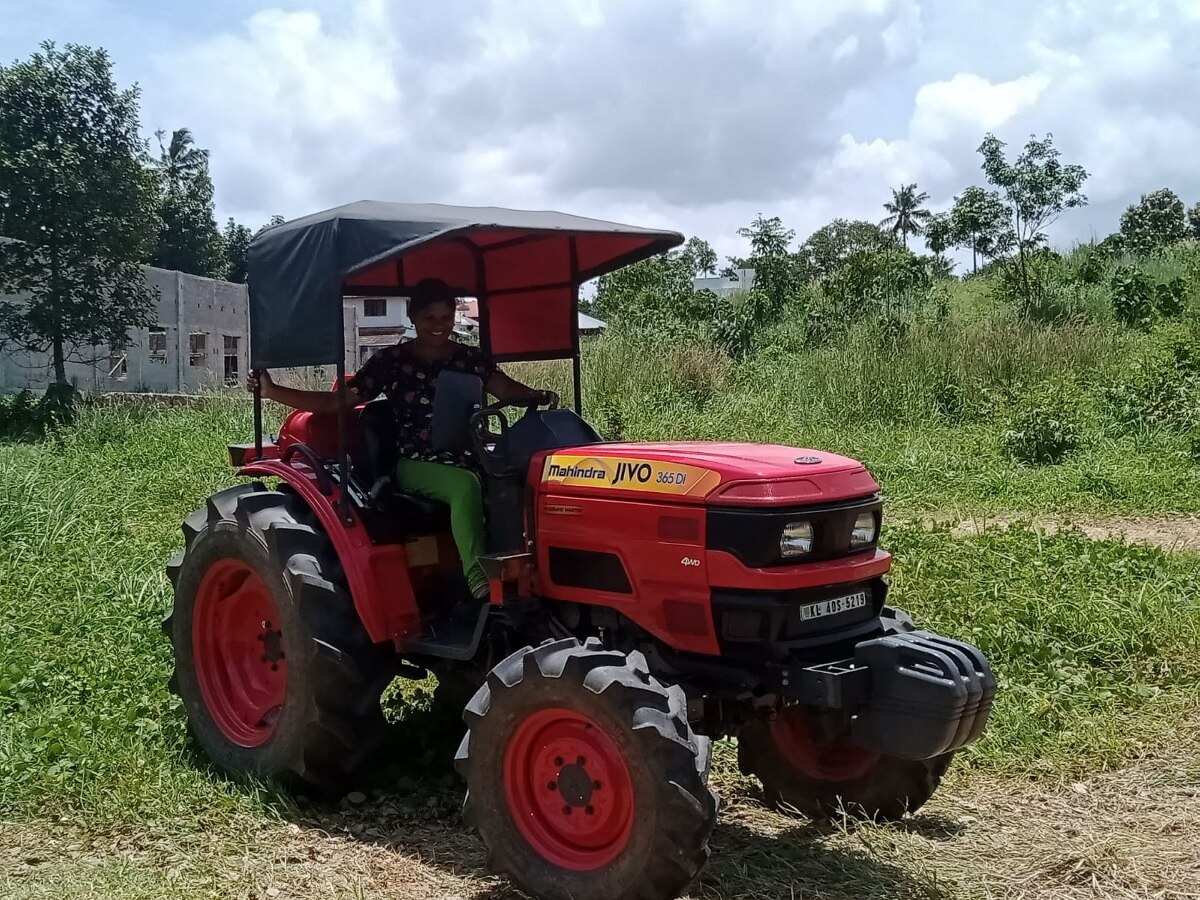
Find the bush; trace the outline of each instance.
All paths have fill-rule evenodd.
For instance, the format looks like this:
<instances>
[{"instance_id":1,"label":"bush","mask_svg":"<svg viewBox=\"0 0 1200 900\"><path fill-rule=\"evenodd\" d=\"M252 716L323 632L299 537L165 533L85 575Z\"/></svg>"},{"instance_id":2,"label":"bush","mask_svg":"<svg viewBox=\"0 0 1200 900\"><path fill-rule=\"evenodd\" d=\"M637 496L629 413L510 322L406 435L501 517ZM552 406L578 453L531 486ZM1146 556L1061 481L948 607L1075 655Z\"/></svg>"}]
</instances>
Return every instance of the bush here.
<instances>
[{"instance_id":1,"label":"bush","mask_svg":"<svg viewBox=\"0 0 1200 900\"><path fill-rule=\"evenodd\" d=\"M1042 325L1057 324L1072 320L1088 318L1077 284L1068 278L1063 258L1052 251L1043 249L1027 254L1023 268L1018 258L1006 258L997 265L999 276L995 283L998 299L1014 308L1019 318L1030 323Z\"/></svg>"},{"instance_id":2,"label":"bush","mask_svg":"<svg viewBox=\"0 0 1200 900\"><path fill-rule=\"evenodd\" d=\"M844 318L852 320L874 313L888 315L921 305L929 295L934 279L930 261L903 250L885 250L881 251L861 251L851 254L834 273L822 281L824 291Z\"/></svg>"},{"instance_id":3,"label":"bush","mask_svg":"<svg viewBox=\"0 0 1200 900\"><path fill-rule=\"evenodd\" d=\"M1073 406L1071 393L1046 386L1027 397L1018 405L1002 438L1002 446L1009 456L1019 462L1030 465L1058 464L1081 444L1082 424Z\"/></svg>"},{"instance_id":4,"label":"bush","mask_svg":"<svg viewBox=\"0 0 1200 900\"><path fill-rule=\"evenodd\" d=\"M1156 305L1159 313L1167 318L1178 318L1183 314L1186 308L1186 287L1184 278L1179 275L1170 280L1156 285L1155 290Z\"/></svg>"},{"instance_id":5,"label":"bush","mask_svg":"<svg viewBox=\"0 0 1200 900\"><path fill-rule=\"evenodd\" d=\"M24 439L41 437L74 421L78 400L78 393L72 385L55 384L50 386L42 397L38 398L27 389L8 398L0 396L0 437Z\"/></svg>"},{"instance_id":6,"label":"bush","mask_svg":"<svg viewBox=\"0 0 1200 900\"><path fill-rule=\"evenodd\" d=\"M1076 277L1082 284L1093 286L1101 284L1108 266L1108 262L1105 253L1094 248L1089 248L1082 251L1082 259L1076 270Z\"/></svg>"},{"instance_id":7,"label":"bush","mask_svg":"<svg viewBox=\"0 0 1200 900\"><path fill-rule=\"evenodd\" d=\"M752 293L741 303L728 302L721 307L714 318L712 326L712 335L714 344L734 359L743 359L756 350L760 330L762 326L760 319L760 303Z\"/></svg>"},{"instance_id":8,"label":"bush","mask_svg":"<svg viewBox=\"0 0 1200 900\"><path fill-rule=\"evenodd\" d=\"M933 402L935 414L940 418L950 423L961 423L966 419L968 404L964 388L956 373L948 370L935 388Z\"/></svg>"},{"instance_id":9,"label":"bush","mask_svg":"<svg viewBox=\"0 0 1200 900\"><path fill-rule=\"evenodd\" d=\"M1169 335L1164 345L1156 352L1136 361L1127 378L1110 383L1103 388L1102 395L1110 420L1119 430L1136 433L1161 428L1186 431L1200 426L1200 340L1185 331L1179 330Z\"/></svg>"},{"instance_id":10,"label":"bush","mask_svg":"<svg viewBox=\"0 0 1200 900\"><path fill-rule=\"evenodd\" d=\"M1154 286L1147 275L1134 266L1119 266L1110 280L1114 316L1124 325L1148 330L1153 323L1154 311Z\"/></svg>"}]
</instances>

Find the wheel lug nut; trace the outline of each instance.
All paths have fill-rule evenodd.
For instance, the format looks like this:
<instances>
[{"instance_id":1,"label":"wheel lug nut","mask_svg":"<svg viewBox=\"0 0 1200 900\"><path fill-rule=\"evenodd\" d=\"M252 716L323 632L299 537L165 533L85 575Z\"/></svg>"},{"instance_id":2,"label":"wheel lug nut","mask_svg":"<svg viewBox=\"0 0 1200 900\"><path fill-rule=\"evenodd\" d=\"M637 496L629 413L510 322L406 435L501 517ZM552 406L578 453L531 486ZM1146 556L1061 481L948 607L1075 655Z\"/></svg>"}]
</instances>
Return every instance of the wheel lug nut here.
<instances>
[{"instance_id":1,"label":"wheel lug nut","mask_svg":"<svg viewBox=\"0 0 1200 900\"><path fill-rule=\"evenodd\" d=\"M586 765L586 760L584 756L579 756L576 761L577 765L582 766Z\"/></svg>"},{"instance_id":2,"label":"wheel lug nut","mask_svg":"<svg viewBox=\"0 0 1200 900\"><path fill-rule=\"evenodd\" d=\"M557 789L556 782L550 781L547 786L548 790L553 791Z\"/></svg>"},{"instance_id":3,"label":"wheel lug nut","mask_svg":"<svg viewBox=\"0 0 1200 900\"><path fill-rule=\"evenodd\" d=\"M261 656L261 661L265 663L266 662L268 661L268 656L265 654Z\"/></svg>"},{"instance_id":4,"label":"wheel lug nut","mask_svg":"<svg viewBox=\"0 0 1200 900\"><path fill-rule=\"evenodd\" d=\"M589 805L585 808L585 813L588 815L594 815L595 811L593 806Z\"/></svg>"},{"instance_id":5,"label":"wheel lug nut","mask_svg":"<svg viewBox=\"0 0 1200 900\"><path fill-rule=\"evenodd\" d=\"M563 814L567 816L571 815L573 809L568 805L563 806Z\"/></svg>"},{"instance_id":6,"label":"wheel lug nut","mask_svg":"<svg viewBox=\"0 0 1200 900\"><path fill-rule=\"evenodd\" d=\"M593 782L593 789L596 790L600 790L602 785L601 786L601 782L597 780Z\"/></svg>"},{"instance_id":7,"label":"wheel lug nut","mask_svg":"<svg viewBox=\"0 0 1200 900\"><path fill-rule=\"evenodd\" d=\"M562 757L556 757L554 761L555 766L560 767L564 766L564 761Z\"/></svg>"},{"instance_id":8,"label":"wheel lug nut","mask_svg":"<svg viewBox=\"0 0 1200 900\"><path fill-rule=\"evenodd\" d=\"M276 663L277 664L272 664L271 669L274 672L278 671L278 664Z\"/></svg>"}]
</instances>

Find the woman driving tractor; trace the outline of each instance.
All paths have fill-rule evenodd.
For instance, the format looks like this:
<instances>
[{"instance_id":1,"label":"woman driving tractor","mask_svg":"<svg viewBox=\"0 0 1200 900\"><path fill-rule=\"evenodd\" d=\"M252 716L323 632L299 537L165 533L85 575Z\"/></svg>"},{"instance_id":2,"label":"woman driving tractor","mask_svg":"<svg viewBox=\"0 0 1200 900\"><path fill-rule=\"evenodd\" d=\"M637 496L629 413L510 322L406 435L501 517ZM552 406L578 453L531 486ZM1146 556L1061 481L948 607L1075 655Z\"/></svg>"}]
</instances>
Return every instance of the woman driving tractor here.
<instances>
[{"instance_id":1,"label":"woman driving tractor","mask_svg":"<svg viewBox=\"0 0 1200 900\"><path fill-rule=\"evenodd\" d=\"M384 393L396 415L399 432L399 456L395 476L398 488L448 504L451 514L451 528L472 596L486 598L489 584L477 558L486 551L481 483L474 469L476 460L471 452L435 451L431 439L436 377L445 370L479 375L488 393L501 401L533 400L556 404L559 397L552 391L537 391L510 378L480 349L452 340L456 301L453 291L442 280L424 279L415 286L408 302L408 312L417 336L375 353L348 383L356 403L367 402ZM315 413L337 413L338 393L300 390L276 385L265 370L260 376L250 375L247 388L252 392L258 387L263 397L291 407Z\"/></svg>"}]
</instances>

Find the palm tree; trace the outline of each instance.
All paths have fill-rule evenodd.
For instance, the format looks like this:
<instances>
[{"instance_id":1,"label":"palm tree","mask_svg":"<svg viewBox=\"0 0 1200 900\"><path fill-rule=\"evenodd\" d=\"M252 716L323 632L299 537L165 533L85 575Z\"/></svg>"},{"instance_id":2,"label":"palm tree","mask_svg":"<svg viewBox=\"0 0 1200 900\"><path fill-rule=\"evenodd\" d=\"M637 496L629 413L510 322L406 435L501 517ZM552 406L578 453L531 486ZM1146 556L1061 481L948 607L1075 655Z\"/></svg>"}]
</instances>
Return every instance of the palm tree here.
<instances>
[{"instance_id":1,"label":"palm tree","mask_svg":"<svg viewBox=\"0 0 1200 900\"><path fill-rule=\"evenodd\" d=\"M190 180L207 168L208 158L208 151L196 148L190 130L186 128L173 130L169 146L163 146L164 130L154 132L160 147L160 157L157 166L164 175L170 187L177 188L183 183Z\"/></svg>"},{"instance_id":2,"label":"palm tree","mask_svg":"<svg viewBox=\"0 0 1200 900\"><path fill-rule=\"evenodd\" d=\"M884 204L884 208L890 215L881 222L881 227L890 228L893 235L900 234L906 249L908 234L920 235L924 229L924 225L932 214L922 206L929 196L926 192L917 193L915 184L902 185L899 190L892 189L893 200Z\"/></svg>"}]
</instances>

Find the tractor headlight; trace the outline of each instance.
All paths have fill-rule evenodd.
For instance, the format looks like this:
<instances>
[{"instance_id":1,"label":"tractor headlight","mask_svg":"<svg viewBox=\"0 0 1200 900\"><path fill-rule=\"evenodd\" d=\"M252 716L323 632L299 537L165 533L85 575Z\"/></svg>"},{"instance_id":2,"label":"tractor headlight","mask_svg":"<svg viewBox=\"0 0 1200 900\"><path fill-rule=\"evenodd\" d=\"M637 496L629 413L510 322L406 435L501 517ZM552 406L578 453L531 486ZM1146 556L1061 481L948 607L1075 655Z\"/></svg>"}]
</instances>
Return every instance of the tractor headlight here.
<instances>
[{"instance_id":1,"label":"tractor headlight","mask_svg":"<svg viewBox=\"0 0 1200 900\"><path fill-rule=\"evenodd\" d=\"M783 530L780 541L780 553L783 558L790 558L806 555L812 551L814 541L812 524L808 521L800 521L787 524Z\"/></svg>"},{"instance_id":2,"label":"tractor headlight","mask_svg":"<svg viewBox=\"0 0 1200 900\"><path fill-rule=\"evenodd\" d=\"M876 540L878 533L877 519L873 511L859 513L854 523L850 541L851 549L860 548L870 545Z\"/></svg>"}]
</instances>

